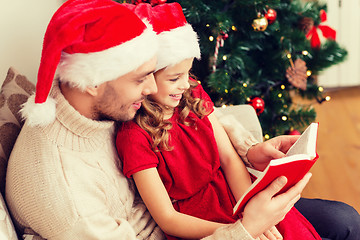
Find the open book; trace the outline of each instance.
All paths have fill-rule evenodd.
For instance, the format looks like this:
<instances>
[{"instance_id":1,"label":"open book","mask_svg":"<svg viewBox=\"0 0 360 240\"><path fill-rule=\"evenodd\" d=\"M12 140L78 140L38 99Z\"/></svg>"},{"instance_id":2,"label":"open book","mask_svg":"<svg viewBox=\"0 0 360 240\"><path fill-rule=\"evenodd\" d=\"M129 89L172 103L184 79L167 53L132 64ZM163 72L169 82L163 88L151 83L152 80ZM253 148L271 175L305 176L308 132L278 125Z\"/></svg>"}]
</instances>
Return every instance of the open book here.
<instances>
[{"instance_id":1,"label":"open book","mask_svg":"<svg viewBox=\"0 0 360 240\"><path fill-rule=\"evenodd\" d=\"M241 214L247 202L257 193L264 189L278 177L283 176L287 177L287 184L282 188L278 194L285 192L303 178L305 174L309 171L318 158L318 155L316 151L317 136L318 128L318 123L311 123L308 127L288 151L285 157L278 159L271 160L263 172L248 168L249 173L253 175L257 178L236 204L233 210L234 215Z\"/></svg>"}]
</instances>

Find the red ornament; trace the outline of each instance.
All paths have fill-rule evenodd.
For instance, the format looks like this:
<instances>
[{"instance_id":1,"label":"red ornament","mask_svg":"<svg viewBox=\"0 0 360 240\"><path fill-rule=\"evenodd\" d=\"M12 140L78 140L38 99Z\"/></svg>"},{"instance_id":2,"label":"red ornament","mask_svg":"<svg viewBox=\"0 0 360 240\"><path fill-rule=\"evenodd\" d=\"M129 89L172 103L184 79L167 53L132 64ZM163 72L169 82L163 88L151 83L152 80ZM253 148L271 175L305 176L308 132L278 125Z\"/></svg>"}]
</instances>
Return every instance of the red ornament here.
<instances>
[{"instance_id":1,"label":"red ornament","mask_svg":"<svg viewBox=\"0 0 360 240\"><path fill-rule=\"evenodd\" d=\"M271 24L275 22L277 17L277 12L273 9L269 8L267 12L265 13L265 17L268 21L269 24Z\"/></svg>"},{"instance_id":2,"label":"red ornament","mask_svg":"<svg viewBox=\"0 0 360 240\"><path fill-rule=\"evenodd\" d=\"M288 135L301 135L301 134L298 130L294 129L292 129L288 131L285 133Z\"/></svg>"},{"instance_id":3,"label":"red ornament","mask_svg":"<svg viewBox=\"0 0 360 240\"><path fill-rule=\"evenodd\" d=\"M167 2L167 0L150 0L150 4L153 6L163 4Z\"/></svg>"},{"instance_id":4,"label":"red ornament","mask_svg":"<svg viewBox=\"0 0 360 240\"><path fill-rule=\"evenodd\" d=\"M146 1L144 0L132 0L132 3L137 5L141 3L144 3Z\"/></svg>"},{"instance_id":5,"label":"red ornament","mask_svg":"<svg viewBox=\"0 0 360 240\"><path fill-rule=\"evenodd\" d=\"M263 99L259 97L255 97L251 99L248 103L250 105L254 108L258 116L263 112L265 107L265 103Z\"/></svg>"},{"instance_id":6,"label":"red ornament","mask_svg":"<svg viewBox=\"0 0 360 240\"><path fill-rule=\"evenodd\" d=\"M221 35L223 40L225 40L230 36L228 34L222 31L221 30Z\"/></svg>"}]
</instances>

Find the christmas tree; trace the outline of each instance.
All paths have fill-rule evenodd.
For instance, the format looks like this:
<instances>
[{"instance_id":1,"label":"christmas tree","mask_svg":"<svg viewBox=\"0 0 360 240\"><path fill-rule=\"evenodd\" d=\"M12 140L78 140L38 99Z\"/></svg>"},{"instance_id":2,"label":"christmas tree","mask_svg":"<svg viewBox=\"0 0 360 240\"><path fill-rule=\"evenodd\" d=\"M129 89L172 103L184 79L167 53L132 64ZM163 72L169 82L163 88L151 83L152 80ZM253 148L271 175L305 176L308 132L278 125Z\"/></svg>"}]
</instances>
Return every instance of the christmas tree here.
<instances>
[{"instance_id":1,"label":"christmas tree","mask_svg":"<svg viewBox=\"0 0 360 240\"><path fill-rule=\"evenodd\" d=\"M307 99L314 99L321 104L324 100L321 87L317 85L316 77L325 69L346 60L347 51L336 42L336 31L326 25L326 4L315 1L304 3L298 0L178 0L183 9L188 21L199 35L202 57L201 61L194 61L193 72L217 106L223 106L248 103L252 105L258 114L265 138L269 138L285 133L291 129L302 129L315 120L317 114L311 105L301 105L292 103L295 94ZM133 0L132 3L148 2L153 5L176 1L156 0Z\"/></svg>"}]
</instances>

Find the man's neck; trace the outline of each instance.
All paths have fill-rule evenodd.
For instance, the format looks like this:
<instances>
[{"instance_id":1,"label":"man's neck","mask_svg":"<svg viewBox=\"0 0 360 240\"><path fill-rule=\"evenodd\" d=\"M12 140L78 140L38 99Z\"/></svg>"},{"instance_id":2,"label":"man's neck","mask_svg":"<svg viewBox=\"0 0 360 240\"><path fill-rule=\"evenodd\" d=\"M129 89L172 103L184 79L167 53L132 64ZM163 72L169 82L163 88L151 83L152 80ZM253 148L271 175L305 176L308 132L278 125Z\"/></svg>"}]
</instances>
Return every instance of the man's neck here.
<instances>
[{"instance_id":1,"label":"man's neck","mask_svg":"<svg viewBox=\"0 0 360 240\"><path fill-rule=\"evenodd\" d=\"M94 119L93 110L92 105L93 107L93 97L89 94L86 92L79 90L81 89L70 87L68 84L64 83L60 83L60 89L64 97L75 110L76 110L82 115L90 119Z\"/></svg>"}]
</instances>

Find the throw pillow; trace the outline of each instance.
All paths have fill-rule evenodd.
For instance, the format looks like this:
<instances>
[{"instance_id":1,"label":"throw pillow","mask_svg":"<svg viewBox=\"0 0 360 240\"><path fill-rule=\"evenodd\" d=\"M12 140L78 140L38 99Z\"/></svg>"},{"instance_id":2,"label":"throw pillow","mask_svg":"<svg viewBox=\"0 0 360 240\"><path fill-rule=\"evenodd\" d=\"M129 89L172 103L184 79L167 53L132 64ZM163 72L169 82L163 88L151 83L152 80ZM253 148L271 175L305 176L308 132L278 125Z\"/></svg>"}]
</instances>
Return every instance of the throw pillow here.
<instances>
[{"instance_id":1,"label":"throw pillow","mask_svg":"<svg viewBox=\"0 0 360 240\"><path fill-rule=\"evenodd\" d=\"M1 194L0 197L0 239L15 240L17 240L18 239L16 234L14 226L10 218L10 216L3 198Z\"/></svg>"},{"instance_id":2,"label":"throw pillow","mask_svg":"<svg viewBox=\"0 0 360 240\"><path fill-rule=\"evenodd\" d=\"M23 122L19 113L21 106L34 91L35 93L35 85L31 82L24 76L18 73L14 68L9 68L6 78L2 85L0 92L0 192L4 195L5 185L5 179L6 171L8 160L14 144L23 124Z\"/></svg>"}]
</instances>

